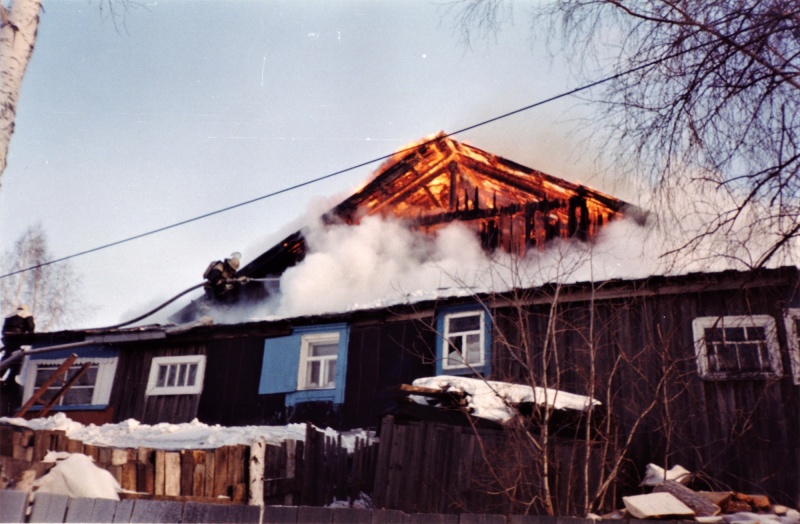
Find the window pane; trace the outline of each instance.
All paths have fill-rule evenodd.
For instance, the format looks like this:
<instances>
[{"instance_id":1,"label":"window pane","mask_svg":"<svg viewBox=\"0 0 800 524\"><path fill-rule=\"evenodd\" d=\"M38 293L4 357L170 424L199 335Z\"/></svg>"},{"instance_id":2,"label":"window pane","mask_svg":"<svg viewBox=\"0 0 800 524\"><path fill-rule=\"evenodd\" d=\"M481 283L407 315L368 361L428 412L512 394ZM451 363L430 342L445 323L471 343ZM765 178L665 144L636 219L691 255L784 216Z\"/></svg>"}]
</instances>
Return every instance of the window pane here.
<instances>
[{"instance_id":1,"label":"window pane","mask_svg":"<svg viewBox=\"0 0 800 524\"><path fill-rule=\"evenodd\" d=\"M448 345L447 366L459 366L463 365L463 360L461 355L462 345L463 341L461 336L448 337Z\"/></svg>"},{"instance_id":2,"label":"window pane","mask_svg":"<svg viewBox=\"0 0 800 524\"><path fill-rule=\"evenodd\" d=\"M745 343L739 345L739 359L741 371L762 371L762 366L760 362L759 348L757 343Z\"/></svg>"},{"instance_id":3,"label":"window pane","mask_svg":"<svg viewBox=\"0 0 800 524\"><path fill-rule=\"evenodd\" d=\"M718 371L734 371L739 369L739 363L736 351L736 345L726 345L718 344L717 349Z\"/></svg>"},{"instance_id":4,"label":"window pane","mask_svg":"<svg viewBox=\"0 0 800 524\"><path fill-rule=\"evenodd\" d=\"M37 388L43 385L50 377L56 368L54 367L37 367L36 379L35 380L35 385Z\"/></svg>"},{"instance_id":5,"label":"window pane","mask_svg":"<svg viewBox=\"0 0 800 524\"><path fill-rule=\"evenodd\" d=\"M480 324L481 314L477 312L476 314L467 316L453 317L448 318L448 333L454 333L468 331L475 331L480 329Z\"/></svg>"},{"instance_id":6,"label":"window pane","mask_svg":"<svg viewBox=\"0 0 800 524\"><path fill-rule=\"evenodd\" d=\"M766 340L766 332L764 326L754 326L752 327L747 327L746 330L748 340Z\"/></svg>"},{"instance_id":7,"label":"window pane","mask_svg":"<svg viewBox=\"0 0 800 524\"><path fill-rule=\"evenodd\" d=\"M177 365L171 364L173 365L168 365L168 373L166 386L170 387L174 387L175 386L177 371Z\"/></svg>"},{"instance_id":8,"label":"window pane","mask_svg":"<svg viewBox=\"0 0 800 524\"><path fill-rule=\"evenodd\" d=\"M307 366L306 387L313 388L318 388L320 384L320 361L310 361Z\"/></svg>"},{"instance_id":9,"label":"window pane","mask_svg":"<svg viewBox=\"0 0 800 524\"><path fill-rule=\"evenodd\" d=\"M93 388L83 387L78 388L72 387L67 391L62 399L62 405L87 405L92 403Z\"/></svg>"},{"instance_id":10,"label":"window pane","mask_svg":"<svg viewBox=\"0 0 800 524\"><path fill-rule=\"evenodd\" d=\"M724 331L725 341L742 341L746 340L745 337L745 330L741 326L736 328L725 328Z\"/></svg>"},{"instance_id":11,"label":"window pane","mask_svg":"<svg viewBox=\"0 0 800 524\"><path fill-rule=\"evenodd\" d=\"M723 341L722 329L718 328L705 328L704 333L705 331L705 339L709 342Z\"/></svg>"},{"instance_id":12,"label":"window pane","mask_svg":"<svg viewBox=\"0 0 800 524\"><path fill-rule=\"evenodd\" d=\"M197 370L198 364L190 364L188 370L188 376L186 384L188 386L194 386L196 383Z\"/></svg>"},{"instance_id":13,"label":"window pane","mask_svg":"<svg viewBox=\"0 0 800 524\"><path fill-rule=\"evenodd\" d=\"M179 366L177 383L176 385L180 387L185 385L187 368L187 364L180 364Z\"/></svg>"},{"instance_id":14,"label":"window pane","mask_svg":"<svg viewBox=\"0 0 800 524\"><path fill-rule=\"evenodd\" d=\"M335 387L336 374L336 370L337 360L328 360L326 364L327 364L327 371L326 382L324 387Z\"/></svg>"},{"instance_id":15,"label":"window pane","mask_svg":"<svg viewBox=\"0 0 800 524\"><path fill-rule=\"evenodd\" d=\"M97 382L98 365L94 365L87 370L77 381L76 385L85 386L92 386Z\"/></svg>"},{"instance_id":16,"label":"window pane","mask_svg":"<svg viewBox=\"0 0 800 524\"><path fill-rule=\"evenodd\" d=\"M309 355L313 357L330 356L336 356L338 351L338 344L313 344L311 347L311 355Z\"/></svg>"},{"instance_id":17,"label":"window pane","mask_svg":"<svg viewBox=\"0 0 800 524\"><path fill-rule=\"evenodd\" d=\"M157 387L164 387L166 383L166 379L168 368L169 367L161 364L158 369Z\"/></svg>"},{"instance_id":18,"label":"window pane","mask_svg":"<svg viewBox=\"0 0 800 524\"><path fill-rule=\"evenodd\" d=\"M472 334L470 335L466 335L466 361L471 364L473 364L481 361L481 334Z\"/></svg>"}]
</instances>

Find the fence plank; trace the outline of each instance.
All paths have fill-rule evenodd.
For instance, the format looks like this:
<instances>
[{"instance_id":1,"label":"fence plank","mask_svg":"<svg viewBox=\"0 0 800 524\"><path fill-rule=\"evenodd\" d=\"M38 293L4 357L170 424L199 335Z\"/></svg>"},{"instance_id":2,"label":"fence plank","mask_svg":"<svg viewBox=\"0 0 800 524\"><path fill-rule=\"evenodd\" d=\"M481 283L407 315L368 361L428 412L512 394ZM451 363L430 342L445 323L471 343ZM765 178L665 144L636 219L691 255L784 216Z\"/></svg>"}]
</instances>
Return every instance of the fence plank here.
<instances>
[{"instance_id":1,"label":"fence plank","mask_svg":"<svg viewBox=\"0 0 800 524\"><path fill-rule=\"evenodd\" d=\"M206 468L205 461L206 463L206 453L202 450L195 450L191 452L193 456L192 461L194 466L191 496L204 496Z\"/></svg>"},{"instance_id":2,"label":"fence plank","mask_svg":"<svg viewBox=\"0 0 800 524\"><path fill-rule=\"evenodd\" d=\"M39 523L63 523L66 513L68 501L68 497L64 495L60 495L39 492L35 494L33 508L31 514L31 521Z\"/></svg>"},{"instance_id":3,"label":"fence plank","mask_svg":"<svg viewBox=\"0 0 800 524\"><path fill-rule=\"evenodd\" d=\"M265 523L297 523L298 506L267 506L264 508L263 521Z\"/></svg>"},{"instance_id":4,"label":"fence plank","mask_svg":"<svg viewBox=\"0 0 800 524\"><path fill-rule=\"evenodd\" d=\"M69 505L64 522L67 523L96 522L91 519L95 501L100 499L86 498L74 498L69 501Z\"/></svg>"},{"instance_id":5,"label":"fence plank","mask_svg":"<svg viewBox=\"0 0 800 524\"><path fill-rule=\"evenodd\" d=\"M347 508L333 508L331 511L333 515L333 524L371 524L372 520L372 511L363 509Z\"/></svg>"},{"instance_id":6,"label":"fence plank","mask_svg":"<svg viewBox=\"0 0 800 524\"><path fill-rule=\"evenodd\" d=\"M227 515L227 506L218 504L205 504L201 503L187 502L184 507L183 516L182 521L188 523L201 523L228 522Z\"/></svg>"},{"instance_id":7,"label":"fence plank","mask_svg":"<svg viewBox=\"0 0 800 524\"><path fill-rule=\"evenodd\" d=\"M154 500L149 500L139 499L134 502L133 511L131 515L130 523L176 523L181 521L183 510L183 504L179 502Z\"/></svg>"},{"instance_id":8,"label":"fence plank","mask_svg":"<svg viewBox=\"0 0 800 524\"><path fill-rule=\"evenodd\" d=\"M0 522L9 523L24 523L26 511L28 504L28 493L24 491L4 490L0 490Z\"/></svg>"},{"instance_id":9,"label":"fence plank","mask_svg":"<svg viewBox=\"0 0 800 524\"><path fill-rule=\"evenodd\" d=\"M121 500L116 506L112 523L129 523L131 519L134 505L134 500Z\"/></svg>"},{"instance_id":10,"label":"fence plank","mask_svg":"<svg viewBox=\"0 0 800 524\"><path fill-rule=\"evenodd\" d=\"M162 450L155 450L155 459L154 464L155 470L155 474L154 495L164 495L165 483L165 459L166 451Z\"/></svg>"},{"instance_id":11,"label":"fence plank","mask_svg":"<svg viewBox=\"0 0 800 524\"><path fill-rule=\"evenodd\" d=\"M224 522L234 522L238 524L259 524L261 521L261 507L257 506L243 505L227 505L227 516Z\"/></svg>"},{"instance_id":12,"label":"fence plank","mask_svg":"<svg viewBox=\"0 0 800 524\"><path fill-rule=\"evenodd\" d=\"M92 514L90 518L85 522L102 523L107 523L113 521L119 506L123 503L110 499L96 499L94 503Z\"/></svg>"},{"instance_id":13,"label":"fence plank","mask_svg":"<svg viewBox=\"0 0 800 524\"><path fill-rule=\"evenodd\" d=\"M298 508L297 521L298 524L314 524L333 523L333 512L328 508L312 506L301 506Z\"/></svg>"},{"instance_id":14,"label":"fence plank","mask_svg":"<svg viewBox=\"0 0 800 524\"><path fill-rule=\"evenodd\" d=\"M177 496L181 495L181 452L166 452L164 455L164 495L169 496Z\"/></svg>"},{"instance_id":15,"label":"fence plank","mask_svg":"<svg viewBox=\"0 0 800 524\"><path fill-rule=\"evenodd\" d=\"M216 471L216 463L215 465L216 456L214 450L208 450L205 456L206 472L204 492L204 496L211 498L215 497L214 488L215 483L214 482Z\"/></svg>"},{"instance_id":16,"label":"fence plank","mask_svg":"<svg viewBox=\"0 0 800 524\"><path fill-rule=\"evenodd\" d=\"M216 497L220 495L225 496L229 496L228 488L229 484L228 475L228 461L229 449L226 445L215 450L214 449L215 461L214 491L212 496Z\"/></svg>"}]
</instances>

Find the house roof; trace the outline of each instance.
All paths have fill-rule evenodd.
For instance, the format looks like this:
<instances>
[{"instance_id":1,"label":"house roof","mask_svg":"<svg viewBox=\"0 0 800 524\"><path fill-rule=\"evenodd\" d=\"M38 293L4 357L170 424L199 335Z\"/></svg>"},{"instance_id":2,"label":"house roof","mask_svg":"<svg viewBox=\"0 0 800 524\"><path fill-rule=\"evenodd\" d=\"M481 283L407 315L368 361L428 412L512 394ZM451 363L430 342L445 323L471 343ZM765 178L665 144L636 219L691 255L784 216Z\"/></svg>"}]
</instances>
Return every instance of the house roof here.
<instances>
[{"instance_id":1,"label":"house roof","mask_svg":"<svg viewBox=\"0 0 800 524\"><path fill-rule=\"evenodd\" d=\"M555 237L577 237L585 240L595 235L602 226L635 208L623 201L588 187L551 176L458 141L441 133L402 149L380 167L369 182L326 214L324 220L329 223L357 224L363 217L377 215L403 220L409 228L429 233L454 221L465 223L478 234L485 249L501 248L511 253L522 253ZM304 258L306 248L302 231L296 231L239 270L239 275L258 278L278 275Z\"/></svg>"}]
</instances>

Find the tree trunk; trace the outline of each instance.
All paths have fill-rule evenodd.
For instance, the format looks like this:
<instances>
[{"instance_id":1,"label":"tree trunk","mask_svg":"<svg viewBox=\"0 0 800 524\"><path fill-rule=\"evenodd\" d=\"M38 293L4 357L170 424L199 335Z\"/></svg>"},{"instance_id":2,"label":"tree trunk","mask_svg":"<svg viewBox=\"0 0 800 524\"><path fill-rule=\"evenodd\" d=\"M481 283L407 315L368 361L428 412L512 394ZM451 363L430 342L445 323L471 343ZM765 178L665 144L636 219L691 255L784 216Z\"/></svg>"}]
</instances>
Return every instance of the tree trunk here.
<instances>
[{"instance_id":1,"label":"tree trunk","mask_svg":"<svg viewBox=\"0 0 800 524\"><path fill-rule=\"evenodd\" d=\"M9 141L13 132L16 108L23 77L33 51L38 26L42 0L13 0L9 9L1 6L0 25L0 181L6 166Z\"/></svg>"}]
</instances>

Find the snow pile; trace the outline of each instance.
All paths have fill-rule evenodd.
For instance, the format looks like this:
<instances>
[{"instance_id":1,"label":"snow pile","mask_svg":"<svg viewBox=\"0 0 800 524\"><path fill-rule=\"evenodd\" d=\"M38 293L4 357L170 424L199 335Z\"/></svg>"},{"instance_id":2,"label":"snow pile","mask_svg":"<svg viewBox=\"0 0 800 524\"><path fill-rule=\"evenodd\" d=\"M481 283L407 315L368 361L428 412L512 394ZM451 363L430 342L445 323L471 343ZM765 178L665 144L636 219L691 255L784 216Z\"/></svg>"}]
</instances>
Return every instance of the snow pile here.
<instances>
[{"instance_id":1,"label":"snow pile","mask_svg":"<svg viewBox=\"0 0 800 524\"><path fill-rule=\"evenodd\" d=\"M47 418L28 420L17 418L0 418L0 423L6 423L28 427L35 430L64 430L67 437L92 445L120 448L148 448L173 450L182 449L205 449L233 445L250 445L253 440L263 438L270 444L278 445L285 440L304 440L306 428L305 424L292 424L285 426L248 426L226 427L215 425L211 426L200 422L196 419L189 423L174 424L164 423L153 425L142 424L134 419L129 419L120 423L97 426L93 424L87 426L71 420L61 412ZM342 445L349 450L354 450L356 438L375 438L369 433L360 429L342 434L329 428L324 430L327 436L335 437L342 436Z\"/></svg>"},{"instance_id":2,"label":"snow pile","mask_svg":"<svg viewBox=\"0 0 800 524\"><path fill-rule=\"evenodd\" d=\"M601 403L595 399L550 388L533 387L524 385L495 381L452 376L438 376L415 379L412 385L439 390L443 392L457 392L464 393L468 407L473 415L503 423L514 417L517 412L514 406L524 403L534 403L538 405L546 405L559 410L572 410L585 411L591 406L599 406ZM411 395L413 401L422 404L429 404L429 399L423 396Z\"/></svg>"},{"instance_id":3,"label":"snow pile","mask_svg":"<svg viewBox=\"0 0 800 524\"><path fill-rule=\"evenodd\" d=\"M94 465L92 458L86 455L77 453L67 454L60 453L58 457L67 457L57 461L56 465L46 474L33 482L33 486L37 488L37 492L44 492L68 496L74 498L99 498L119 500L118 492L121 491L121 487L110 473ZM51 455L45 457L45 462L56 461L56 458Z\"/></svg>"}]
</instances>

